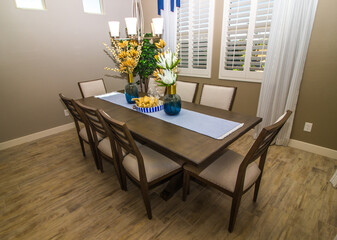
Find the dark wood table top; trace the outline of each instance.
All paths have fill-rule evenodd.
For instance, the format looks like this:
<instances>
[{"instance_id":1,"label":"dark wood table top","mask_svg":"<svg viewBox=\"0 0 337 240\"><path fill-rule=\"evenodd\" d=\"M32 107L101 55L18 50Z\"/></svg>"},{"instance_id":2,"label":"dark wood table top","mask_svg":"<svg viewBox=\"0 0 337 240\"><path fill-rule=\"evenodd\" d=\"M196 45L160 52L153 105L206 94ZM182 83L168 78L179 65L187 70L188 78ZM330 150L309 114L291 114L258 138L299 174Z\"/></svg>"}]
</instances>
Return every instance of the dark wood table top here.
<instances>
[{"instance_id":1,"label":"dark wood table top","mask_svg":"<svg viewBox=\"0 0 337 240\"><path fill-rule=\"evenodd\" d=\"M113 118L120 121L125 122L136 140L140 141L162 153L174 160L182 160L196 165L201 167L206 166L222 154L230 144L261 122L262 118L237 113L187 102L182 102L182 108L237 122L244 123L243 127L221 140L215 139L152 117L126 108L97 98L90 97L78 100L84 104L95 108L102 109Z\"/></svg>"}]
</instances>

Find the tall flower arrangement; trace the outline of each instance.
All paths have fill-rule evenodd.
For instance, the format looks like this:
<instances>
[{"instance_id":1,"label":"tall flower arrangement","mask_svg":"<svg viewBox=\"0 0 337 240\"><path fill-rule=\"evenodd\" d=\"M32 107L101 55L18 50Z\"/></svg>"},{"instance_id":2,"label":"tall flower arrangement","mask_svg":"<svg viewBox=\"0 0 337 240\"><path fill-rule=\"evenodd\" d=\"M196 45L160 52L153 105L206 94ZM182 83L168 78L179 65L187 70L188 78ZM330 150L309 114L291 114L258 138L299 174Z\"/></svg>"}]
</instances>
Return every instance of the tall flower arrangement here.
<instances>
[{"instance_id":1,"label":"tall flower arrangement","mask_svg":"<svg viewBox=\"0 0 337 240\"><path fill-rule=\"evenodd\" d=\"M127 41L128 40L123 41L119 41L119 42L112 39L112 47L109 46L105 43L103 43L109 53L107 54L113 59L114 59L119 66L119 68L113 68L105 67L106 70L109 70L123 73L132 74L138 63L142 50L142 43L140 44L136 41L135 40Z\"/></svg>"},{"instance_id":2,"label":"tall flower arrangement","mask_svg":"<svg viewBox=\"0 0 337 240\"><path fill-rule=\"evenodd\" d=\"M155 58L157 62L157 68L153 74L156 78L156 82L158 83L158 86L169 86L174 85L177 79L177 70L178 70L177 66L181 60L178 58L179 44L177 46L177 51L174 53L169 50L164 51L163 48L165 47L165 43L166 42L162 41L157 44L156 43L157 48L161 49L161 52L157 53L159 54L155 56Z\"/></svg>"}]
</instances>

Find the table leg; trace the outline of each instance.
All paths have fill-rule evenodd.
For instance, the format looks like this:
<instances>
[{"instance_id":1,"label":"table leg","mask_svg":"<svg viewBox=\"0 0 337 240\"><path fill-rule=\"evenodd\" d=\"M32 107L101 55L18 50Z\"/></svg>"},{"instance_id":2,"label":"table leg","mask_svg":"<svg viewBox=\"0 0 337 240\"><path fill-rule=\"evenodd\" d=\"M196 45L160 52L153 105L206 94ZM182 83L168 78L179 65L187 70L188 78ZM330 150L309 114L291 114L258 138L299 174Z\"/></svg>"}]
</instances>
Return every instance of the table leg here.
<instances>
[{"instance_id":1,"label":"table leg","mask_svg":"<svg viewBox=\"0 0 337 240\"><path fill-rule=\"evenodd\" d=\"M183 182L183 172L181 172L171 178L169 182L165 188L160 194L161 198L165 200L166 201L170 199L178 190L182 188Z\"/></svg>"}]
</instances>

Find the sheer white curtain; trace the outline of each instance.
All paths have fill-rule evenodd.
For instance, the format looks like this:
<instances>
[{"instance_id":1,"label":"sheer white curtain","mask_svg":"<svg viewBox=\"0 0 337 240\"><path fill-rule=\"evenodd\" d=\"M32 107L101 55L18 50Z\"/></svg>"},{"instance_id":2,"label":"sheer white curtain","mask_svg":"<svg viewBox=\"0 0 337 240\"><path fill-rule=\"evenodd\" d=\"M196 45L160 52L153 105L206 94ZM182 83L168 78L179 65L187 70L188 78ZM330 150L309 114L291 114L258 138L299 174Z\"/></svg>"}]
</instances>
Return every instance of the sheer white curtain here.
<instances>
[{"instance_id":1,"label":"sheer white curtain","mask_svg":"<svg viewBox=\"0 0 337 240\"><path fill-rule=\"evenodd\" d=\"M172 52L176 52L177 34L177 10L176 6L173 13L170 10L170 0L164 0L164 10L161 11L161 15L164 19L164 23L163 38L166 43L166 45Z\"/></svg>"},{"instance_id":2,"label":"sheer white curtain","mask_svg":"<svg viewBox=\"0 0 337 240\"><path fill-rule=\"evenodd\" d=\"M315 15L318 0L275 0L267 56L265 69L260 94L257 115L263 118L262 123L257 126L255 133L255 138L262 129L262 128L271 124L288 109L292 111L292 115L277 137L276 142L277 145L287 145L289 140L293 123L302 76Z\"/></svg>"}]
</instances>

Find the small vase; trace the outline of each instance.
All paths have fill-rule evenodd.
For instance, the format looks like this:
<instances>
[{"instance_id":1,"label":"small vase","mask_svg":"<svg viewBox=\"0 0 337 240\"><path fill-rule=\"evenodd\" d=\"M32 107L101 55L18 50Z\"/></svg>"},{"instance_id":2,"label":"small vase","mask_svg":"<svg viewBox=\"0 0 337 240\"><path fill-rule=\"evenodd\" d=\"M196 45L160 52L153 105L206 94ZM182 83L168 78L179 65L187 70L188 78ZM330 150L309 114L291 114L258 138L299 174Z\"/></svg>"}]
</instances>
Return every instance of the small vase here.
<instances>
[{"instance_id":1,"label":"small vase","mask_svg":"<svg viewBox=\"0 0 337 240\"><path fill-rule=\"evenodd\" d=\"M135 98L138 98L139 96L138 89L136 85L136 84L133 83L133 75L132 73L128 75L128 83L125 87L125 95L126 99L129 104L133 104L136 102L131 99Z\"/></svg>"},{"instance_id":2,"label":"small vase","mask_svg":"<svg viewBox=\"0 0 337 240\"><path fill-rule=\"evenodd\" d=\"M170 85L172 86L167 86L167 92L165 96L164 97L164 110L166 114L171 115L178 115L181 109L181 99L179 95L177 94L176 93L176 85Z\"/></svg>"}]
</instances>

